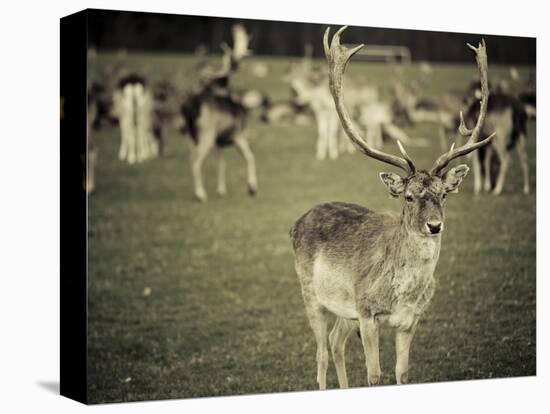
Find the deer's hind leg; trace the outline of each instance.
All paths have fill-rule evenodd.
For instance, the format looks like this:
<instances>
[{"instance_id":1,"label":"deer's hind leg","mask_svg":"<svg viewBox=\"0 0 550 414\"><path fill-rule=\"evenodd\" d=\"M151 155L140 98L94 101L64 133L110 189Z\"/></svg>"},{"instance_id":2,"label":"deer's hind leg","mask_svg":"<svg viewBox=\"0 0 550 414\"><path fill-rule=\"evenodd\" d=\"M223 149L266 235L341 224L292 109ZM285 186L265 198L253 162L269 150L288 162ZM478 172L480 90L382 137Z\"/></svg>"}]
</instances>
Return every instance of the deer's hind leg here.
<instances>
[{"instance_id":1,"label":"deer's hind leg","mask_svg":"<svg viewBox=\"0 0 550 414\"><path fill-rule=\"evenodd\" d=\"M327 119L328 124L327 129L328 127L327 135L328 133L328 150L330 159L333 160L337 159L339 155L338 140L338 134L339 120L337 115L331 114Z\"/></svg>"},{"instance_id":2,"label":"deer's hind leg","mask_svg":"<svg viewBox=\"0 0 550 414\"><path fill-rule=\"evenodd\" d=\"M211 130L203 129L198 137L198 142L195 144L191 142L191 167L194 184L195 195L199 201L203 202L207 201L207 194L203 184L202 171L202 164L213 147L215 143L216 135L215 130Z\"/></svg>"},{"instance_id":3,"label":"deer's hind leg","mask_svg":"<svg viewBox=\"0 0 550 414\"><path fill-rule=\"evenodd\" d=\"M254 154L250 148L245 132L241 132L235 136L234 141L236 147L245 160L247 164L247 176L248 190L251 197L257 193L258 185L256 171L256 166Z\"/></svg>"},{"instance_id":4,"label":"deer's hind leg","mask_svg":"<svg viewBox=\"0 0 550 414\"><path fill-rule=\"evenodd\" d=\"M328 366L329 354L328 356L327 313L324 307L320 304L315 295L312 283L312 265L308 259L301 259L297 257L295 264L296 271L301 284L303 297L307 316L312 330L314 334L317 346L316 358L317 362L317 381L321 390L326 389L326 378Z\"/></svg>"},{"instance_id":5,"label":"deer's hind leg","mask_svg":"<svg viewBox=\"0 0 550 414\"><path fill-rule=\"evenodd\" d=\"M498 172L495 188L493 190L493 195L498 195L502 192L505 181L506 176L509 168L510 160L510 155L506 147L506 143L501 140L498 140L498 134L495 138L497 140L494 144L495 151L500 161L500 168ZM489 166L490 169L490 163Z\"/></svg>"},{"instance_id":6,"label":"deer's hind leg","mask_svg":"<svg viewBox=\"0 0 550 414\"><path fill-rule=\"evenodd\" d=\"M329 357L328 353L327 320L327 316L324 309L319 306L312 305L309 309L306 304L306 309L310 325L314 333L317 346L316 358L317 362L317 381L319 385L319 389L323 390L326 389L326 380Z\"/></svg>"},{"instance_id":7,"label":"deer's hind leg","mask_svg":"<svg viewBox=\"0 0 550 414\"><path fill-rule=\"evenodd\" d=\"M351 321L341 318L337 318L334 326L329 336L329 341L340 387L341 388L348 388L348 383L345 362L345 346L348 338L351 333L356 330L357 324Z\"/></svg>"},{"instance_id":8,"label":"deer's hind leg","mask_svg":"<svg viewBox=\"0 0 550 414\"><path fill-rule=\"evenodd\" d=\"M226 163L223 154L223 149L219 147L216 148L216 153L218 160L218 180L217 191L220 196L226 195L227 191L226 182Z\"/></svg>"},{"instance_id":9,"label":"deer's hind leg","mask_svg":"<svg viewBox=\"0 0 550 414\"><path fill-rule=\"evenodd\" d=\"M518 138L517 147L517 151L522 171L523 175L523 190L524 194L529 194L530 190L529 181L529 169L527 153L526 148L526 139L525 134L522 133Z\"/></svg>"},{"instance_id":10,"label":"deer's hind leg","mask_svg":"<svg viewBox=\"0 0 550 414\"><path fill-rule=\"evenodd\" d=\"M318 133L316 145L316 158L321 161L326 159L327 154L328 150L328 139L329 141L328 132L327 121L325 118L323 113L316 113L317 133Z\"/></svg>"}]
</instances>

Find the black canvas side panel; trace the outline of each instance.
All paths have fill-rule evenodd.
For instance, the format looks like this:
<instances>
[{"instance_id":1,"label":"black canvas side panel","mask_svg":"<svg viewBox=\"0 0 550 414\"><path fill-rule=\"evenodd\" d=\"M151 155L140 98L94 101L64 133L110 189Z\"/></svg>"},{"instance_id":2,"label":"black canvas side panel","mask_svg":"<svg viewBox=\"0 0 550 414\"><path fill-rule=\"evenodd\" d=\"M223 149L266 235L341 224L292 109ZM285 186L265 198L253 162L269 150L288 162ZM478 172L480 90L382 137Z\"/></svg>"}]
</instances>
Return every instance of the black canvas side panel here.
<instances>
[{"instance_id":1,"label":"black canvas side panel","mask_svg":"<svg viewBox=\"0 0 550 414\"><path fill-rule=\"evenodd\" d=\"M60 174L60 224L61 255L60 262L61 275L60 286L60 353L60 391L62 395L84 403L87 401L87 227L86 196L83 185L85 171L86 149L87 95L86 89L87 63L87 12L84 11L61 19L60 34L61 135Z\"/></svg>"}]
</instances>

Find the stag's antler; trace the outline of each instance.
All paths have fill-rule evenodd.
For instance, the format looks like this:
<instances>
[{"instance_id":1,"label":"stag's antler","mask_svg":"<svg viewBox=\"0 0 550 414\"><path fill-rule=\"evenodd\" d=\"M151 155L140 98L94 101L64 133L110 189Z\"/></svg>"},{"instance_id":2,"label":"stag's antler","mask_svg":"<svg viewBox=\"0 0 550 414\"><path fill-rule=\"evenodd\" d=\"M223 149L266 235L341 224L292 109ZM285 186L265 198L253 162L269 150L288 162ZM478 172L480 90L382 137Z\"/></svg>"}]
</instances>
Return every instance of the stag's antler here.
<instances>
[{"instance_id":1,"label":"stag's antler","mask_svg":"<svg viewBox=\"0 0 550 414\"><path fill-rule=\"evenodd\" d=\"M342 126L348 136L365 155L400 168L404 170L411 175L415 173L415 168L412 161L405 151L401 143L397 143L404 158L385 153L369 146L357 131L345 107L342 89L343 85L343 77L346 66L351 57L365 45L363 44L351 49L347 48L340 44L340 36L347 27L346 25L337 31L332 38L330 45L329 44L330 27L327 28L324 34L324 48L329 68L329 85Z\"/></svg>"},{"instance_id":2,"label":"stag's antler","mask_svg":"<svg viewBox=\"0 0 550 414\"><path fill-rule=\"evenodd\" d=\"M222 59L222 68L220 73L227 74L237 69L240 62L246 56L250 55L250 51L248 48L250 38L243 25L237 24L232 27L233 43L233 48L230 48L226 43L222 43L221 47L224 53Z\"/></svg>"},{"instance_id":3,"label":"stag's antler","mask_svg":"<svg viewBox=\"0 0 550 414\"><path fill-rule=\"evenodd\" d=\"M204 80L209 81L227 77L237 70L242 59L251 54L250 50L248 48L250 37L247 33L243 25L237 24L232 27L233 41L233 49L226 42L222 43L221 46L223 52L221 68L215 69L209 66L205 67L201 72L201 76Z\"/></svg>"},{"instance_id":4,"label":"stag's antler","mask_svg":"<svg viewBox=\"0 0 550 414\"><path fill-rule=\"evenodd\" d=\"M473 130L469 130L465 125L464 118L462 111L460 113L460 120L459 133L465 136L470 136L467 142L462 146L455 149L453 144L448 152L441 155L435 162L430 172L432 174L440 174L447 165L454 159L467 154L486 145L492 140L496 133L491 134L490 136L480 141L478 141L486 115L489 95L488 78L488 69L486 49L486 45L483 38L477 48L469 44L468 47L474 51L476 55L476 59L478 67L480 73L481 89L482 98L480 104L480 109L476 125Z\"/></svg>"}]
</instances>

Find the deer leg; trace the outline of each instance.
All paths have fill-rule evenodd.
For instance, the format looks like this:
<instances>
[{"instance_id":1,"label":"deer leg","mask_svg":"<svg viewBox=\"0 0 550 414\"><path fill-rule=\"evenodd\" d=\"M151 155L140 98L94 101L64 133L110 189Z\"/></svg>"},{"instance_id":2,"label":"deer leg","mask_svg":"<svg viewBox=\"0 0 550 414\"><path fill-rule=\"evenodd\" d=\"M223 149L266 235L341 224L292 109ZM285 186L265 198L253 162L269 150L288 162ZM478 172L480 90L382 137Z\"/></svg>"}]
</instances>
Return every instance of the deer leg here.
<instances>
[{"instance_id":1,"label":"deer leg","mask_svg":"<svg viewBox=\"0 0 550 414\"><path fill-rule=\"evenodd\" d=\"M349 336L356 328L356 324L341 318L337 318L334 326L329 336L329 342L336 370L340 388L348 388L348 383L345 362L345 348L346 342Z\"/></svg>"},{"instance_id":2,"label":"deer leg","mask_svg":"<svg viewBox=\"0 0 550 414\"><path fill-rule=\"evenodd\" d=\"M159 123L154 126L153 129L153 136L156 141L157 155L161 157L164 155L164 133L162 123L161 125L159 120Z\"/></svg>"},{"instance_id":3,"label":"deer leg","mask_svg":"<svg viewBox=\"0 0 550 414\"><path fill-rule=\"evenodd\" d=\"M378 324L373 317L360 317L359 321L361 338L366 358L366 362L368 378L368 385L378 385L380 381L380 373L381 375L379 359L379 329Z\"/></svg>"},{"instance_id":4,"label":"deer leg","mask_svg":"<svg viewBox=\"0 0 550 414\"><path fill-rule=\"evenodd\" d=\"M127 141L128 151L127 161L131 164L134 164L137 160L137 156L136 147L137 143L136 128L134 122L130 122L129 124Z\"/></svg>"},{"instance_id":5,"label":"deer leg","mask_svg":"<svg viewBox=\"0 0 550 414\"><path fill-rule=\"evenodd\" d=\"M142 108L141 104L138 108L138 114L136 122L136 127L137 149L137 161L142 162L149 158L149 144L147 138L144 122L143 106Z\"/></svg>"},{"instance_id":6,"label":"deer leg","mask_svg":"<svg viewBox=\"0 0 550 414\"><path fill-rule=\"evenodd\" d=\"M316 358L317 362L317 381L319 385L319 389L323 390L326 389L326 377L328 366L327 331L327 323L326 316L322 308L318 305L310 300L304 298L306 306L306 312L316 340L317 348Z\"/></svg>"},{"instance_id":7,"label":"deer leg","mask_svg":"<svg viewBox=\"0 0 550 414\"><path fill-rule=\"evenodd\" d=\"M482 187L482 183L481 168L480 162L479 155L477 151L470 154L469 155L472 159L472 163L474 178L474 194L478 195L481 191Z\"/></svg>"},{"instance_id":8,"label":"deer leg","mask_svg":"<svg viewBox=\"0 0 550 414\"><path fill-rule=\"evenodd\" d=\"M124 116L122 115L119 120L119 125L121 137L121 142L119 151L118 156L119 160L123 161L127 159L128 153L128 127L126 124L126 120Z\"/></svg>"},{"instance_id":9,"label":"deer leg","mask_svg":"<svg viewBox=\"0 0 550 414\"><path fill-rule=\"evenodd\" d=\"M316 340L317 348L317 380L320 389L326 389L326 374L328 367L327 330L327 324L326 313L324 309L317 299L311 282L313 275L312 263L310 259L296 252L295 261L295 268L301 287L307 317Z\"/></svg>"},{"instance_id":10,"label":"deer leg","mask_svg":"<svg viewBox=\"0 0 550 414\"><path fill-rule=\"evenodd\" d=\"M136 142L136 158L137 162L142 162L148 158L149 158L149 145L147 141L146 131L145 106L143 91L141 88L134 87L133 91L134 97L133 101L135 114L134 119L134 123Z\"/></svg>"},{"instance_id":11,"label":"deer leg","mask_svg":"<svg viewBox=\"0 0 550 414\"><path fill-rule=\"evenodd\" d=\"M121 146L119 152L119 160L125 160L131 164L135 163L135 129L133 123L133 112L130 107L126 106L123 113L121 115L119 123L120 127L121 137Z\"/></svg>"},{"instance_id":12,"label":"deer leg","mask_svg":"<svg viewBox=\"0 0 550 414\"><path fill-rule=\"evenodd\" d=\"M523 190L524 194L529 194L530 190L529 181L529 168L527 155L526 148L526 138L524 134L520 134L518 138L517 147L517 151L523 175Z\"/></svg>"},{"instance_id":13,"label":"deer leg","mask_svg":"<svg viewBox=\"0 0 550 414\"><path fill-rule=\"evenodd\" d=\"M121 111L119 115L119 122L121 134L121 146L119 152L119 160L125 160L131 164L135 163L135 136L134 113L134 108L131 90L127 86L121 98Z\"/></svg>"},{"instance_id":14,"label":"deer leg","mask_svg":"<svg viewBox=\"0 0 550 414\"><path fill-rule=\"evenodd\" d=\"M338 124L339 122L338 117L332 114L327 117L327 128L328 150L330 159L334 160L338 158L339 154L338 147Z\"/></svg>"},{"instance_id":15,"label":"deer leg","mask_svg":"<svg viewBox=\"0 0 550 414\"><path fill-rule=\"evenodd\" d=\"M316 158L321 161L326 159L328 144L326 128L326 121L321 114L317 114L316 118L318 131L318 135L316 153Z\"/></svg>"},{"instance_id":16,"label":"deer leg","mask_svg":"<svg viewBox=\"0 0 550 414\"><path fill-rule=\"evenodd\" d=\"M226 184L226 164L225 160L223 156L223 152L222 148L216 148L216 153L218 160L218 185L217 190L218 194L222 196L227 193Z\"/></svg>"},{"instance_id":17,"label":"deer leg","mask_svg":"<svg viewBox=\"0 0 550 414\"><path fill-rule=\"evenodd\" d=\"M500 161L500 166L495 187L493 191L493 195L497 195L501 194L508 169L509 168L510 156L506 148L502 145L496 145L495 148Z\"/></svg>"},{"instance_id":18,"label":"deer leg","mask_svg":"<svg viewBox=\"0 0 550 414\"><path fill-rule=\"evenodd\" d=\"M191 147L191 166L193 179L194 183L195 195L199 201L203 202L207 201L207 194L203 184L202 171L202 165L208 154L214 145L215 137L214 131L209 132L200 133L198 137L198 142L195 146L192 142Z\"/></svg>"},{"instance_id":19,"label":"deer leg","mask_svg":"<svg viewBox=\"0 0 550 414\"><path fill-rule=\"evenodd\" d=\"M484 176L484 192L491 192L492 185L491 178L491 165L493 153L493 148L491 144L490 144L485 147L486 148L485 152L483 172Z\"/></svg>"},{"instance_id":20,"label":"deer leg","mask_svg":"<svg viewBox=\"0 0 550 414\"><path fill-rule=\"evenodd\" d=\"M408 380L409 357L410 347L416 328L416 321L412 327L407 330L396 330L396 363L395 372L397 384L406 384Z\"/></svg>"},{"instance_id":21,"label":"deer leg","mask_svg":"<svg viewBox=\"0 0 550 414\"><path fill-rule=\"evenodd\" d=\"M237 148L245 160L247 164L247 174L248 190L250 195L252 196L256 194L258 186L257 180L255 159L254 155L251 150L247 139L245 135L241 133L235 137L234 141Z\"/></svg>"}]
</instances>

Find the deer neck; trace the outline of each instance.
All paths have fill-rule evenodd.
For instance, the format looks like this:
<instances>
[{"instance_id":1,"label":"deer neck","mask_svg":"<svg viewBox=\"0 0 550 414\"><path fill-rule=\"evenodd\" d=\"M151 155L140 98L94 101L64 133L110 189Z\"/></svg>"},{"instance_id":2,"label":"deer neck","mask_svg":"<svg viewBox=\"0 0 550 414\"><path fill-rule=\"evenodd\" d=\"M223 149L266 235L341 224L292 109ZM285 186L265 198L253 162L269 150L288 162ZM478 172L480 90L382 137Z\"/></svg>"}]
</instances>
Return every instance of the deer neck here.
<instances>
[{"instance_id":1,"label":"deer neck","mask_svg":"<svg viewBox=\"0 0 550 414\"><path fill-rule=\"evenodd\" d=\"M423 235L411 229L402 216L398 231L399 247L397 250L397 259L400 266L408 268L415 268L419 267L423 268L426 266L435 268L439 257L441 242L441 234L430 236Z\"/></svg>"},{"instance_id":2,"label":"deer neck","mask_svg":"<svg viewBox=\"0 0 550 414\"><path fill-rule=\"evenodd\" d=\"M435 287L434 272L438 261L441 242L441 236L427 237L412 231L402 222L397 233L400 241L396 250L394 274L391 283L393 302L392 309L389 319L390 325L408 329L416 318L423 313L432 298Z\"/></svg>"}]
</instances>

